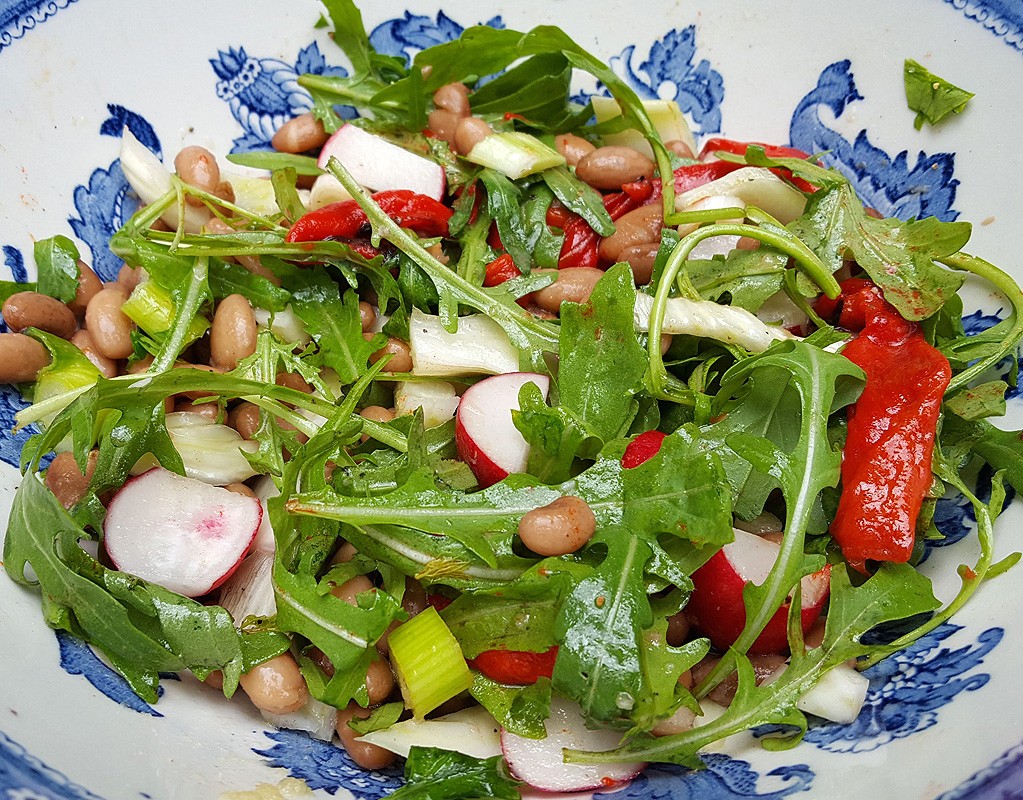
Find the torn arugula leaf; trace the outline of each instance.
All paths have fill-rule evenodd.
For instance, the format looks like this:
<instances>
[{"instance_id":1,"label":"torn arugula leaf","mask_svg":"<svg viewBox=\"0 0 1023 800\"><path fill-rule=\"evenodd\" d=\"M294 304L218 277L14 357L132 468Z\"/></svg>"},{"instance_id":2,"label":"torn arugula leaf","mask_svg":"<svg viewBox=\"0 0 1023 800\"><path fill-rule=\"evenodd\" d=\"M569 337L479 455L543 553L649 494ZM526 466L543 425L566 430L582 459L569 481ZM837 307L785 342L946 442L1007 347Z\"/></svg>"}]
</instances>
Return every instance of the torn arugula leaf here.
<instances>
[{"instance_id":1,"label":"torn arugula leaf","mask_svg":"<svg viewBox=\"0 0 1023 800\"><path fill-rule=\"evenodd\" d=\"M913 126L919 131L925 122L933 126L950 114L962 112L974 94L958 87L934 74L912 59L906 59L904 63L904 82L907 104L910 110L917 112Z\"/></svg>"}]
</instances>

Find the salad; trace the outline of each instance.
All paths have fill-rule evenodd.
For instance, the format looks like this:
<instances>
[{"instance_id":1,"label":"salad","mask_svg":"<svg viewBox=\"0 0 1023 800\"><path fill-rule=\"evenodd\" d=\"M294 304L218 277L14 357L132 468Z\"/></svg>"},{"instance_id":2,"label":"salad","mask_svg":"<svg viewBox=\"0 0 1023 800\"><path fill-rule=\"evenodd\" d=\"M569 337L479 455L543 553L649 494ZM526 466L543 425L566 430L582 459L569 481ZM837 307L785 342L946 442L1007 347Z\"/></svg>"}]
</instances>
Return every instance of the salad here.
<instances>
[{"instance_id":1,"label":"salad","mask_svg":"<svg viewBox=\"0 0 1023 800\"><path fill-rule=\"evenodd\" d=\"M333 738L368 770L405 758L406 796L518 796L518 785L565 792L620 785L652 761L698 766L700 750L737 732L773 725L772 747L798 740L813 717L854 720L867 685L859 671L936 628L1019 556L992 563L993 525L1009 485L1021 489L1019 434L994 427L1007 386L989 376L1023 336L1020 289L1001 270L965 252L971 227L957 221L877 219L842 176L792 148L715 139L696 144L672 103L641 103L624 82L555 27L523 32L478 28L419 54L411 66L374 52L352 3L326 3L334 36L354 68L350 77L303 76L315 110L282 126L270 152L230 159L271 172L268 179L229 180L213 153L186 147L170 170L126 132L120 163L143 206L109 242L126 267L117 282L103 286L63 236L38 243L36 284L4 286L3 377L32 399L18 425L36 424L4 543L4 566L14 580L39 588L45 620L96 647L143 699L156 702L160 672L190 672L232 697L239 689L275 724ZM970 499L978 524L980 560L960 570L960 593L942 606L915 565L926 555L936 500L950 488ZM1014 313L980 336L965 336L958 289L973 274L1004 295ZM612 96L575 103L569 91L576 70L598 79ZM977 497L963 475L981 460L995 470L990 496Z\"/></svg>"}]
</instances>

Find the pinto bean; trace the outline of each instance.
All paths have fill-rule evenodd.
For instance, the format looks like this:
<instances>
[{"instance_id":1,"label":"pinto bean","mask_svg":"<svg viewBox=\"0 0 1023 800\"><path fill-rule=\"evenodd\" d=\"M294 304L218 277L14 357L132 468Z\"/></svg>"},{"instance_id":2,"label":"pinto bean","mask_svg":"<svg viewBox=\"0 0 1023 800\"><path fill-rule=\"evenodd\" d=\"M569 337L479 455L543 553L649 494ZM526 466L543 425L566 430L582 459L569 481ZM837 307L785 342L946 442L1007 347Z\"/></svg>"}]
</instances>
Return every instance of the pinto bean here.
<instances>
[{"instance_id":1,"label":"pinto bean","mask_svg":"<svg viewBox=\"0 0 1023 800\"><path fill-rule=\"evenodd\" d=\"M391 373L400 372L411 372L413 365L410 348L408 344L400 339L394 337L390 337L384 347L369 356L370 363L375 363L389 353L392 357L382 371Z\"/></svg>"},{"instance_id":2,"label":"pinto bean","mask_svg":"<svg viewBox=\"0 0 1023 800\"><path fill-rule=\"evenodd\" d=\"M576 176L597 189L618 190L624 184L645 178L652 179L655 169L654 162L641 153L629 147L611 145L598 148L581 158L576 166Z\"/></svg>"},{"instance_id":3,"label":"pinto bean","mask_svg":"<svg viewBox=\"0 0 1023 800\"><path fill-rule=\"evenodd\" d=\"M75 298L68 302L68 306L78 319L84 318L85 310L89 301L95 294L103 288L103 283L89 265L79 259L78 263L79 275Z\"/></svg>"},{"instance_id":4,"label":"pinto bean","mask_svg":"<svg viewBox=\"0 0 1023 800\"><path fill-rule=\"evenodd\" d=\"M187 399L176 402L173 408L173 412L180 412L198 414L211 422L218 423L222 421L220 407L217 402L194 403Z\"/></svg>"},{"instance_id":5,"label":"pinto bean","mask_svg":"<svg viewBox=\"0 0 1023 800\"><path fill-rule=\"evenodd\" d=\"M393 763L396 758L395 754L381 747L365 742L357 741L360 734L349 726L349 722L354 718L364 719L369 716L371 710L362 708L352 701L347 708L339 711L337 717L336 728L341 744L354 762L365 769L376 770L382 769Z\"/></svg>"},{"instance_id":6,"label":"pinto bean","mask_svg":"<svg viewBox=\"0 0 1023 800\"><path fill-rule=\"evenodd\" d=\"M364 575L358 575L331 589L331 594L351 605L357 605L357 598L359 594L374 589L373 583Z\"/></svg>"},{"instance_id":7,"label":"pinto bean","mask_svg":"<svg viewBox=\"0 0 1023 800\"><path fill-rule=\"evenodd\" d=\"M306 393L311 393L314 388L299 375L295 373L281 372L276 375L275 382L277 385L289 388Z\"/></svg>"},{"instance_id":8,"label":"pinto bean","mask_svg":"<svg viewBox=\"0 0 1023 800\"><path fill-rule=\"evenodd\" d=\"M360 301L359 306L359 311L361 327L362 331L366 332L371 330L376 323L377 317L375 306L366 301Z\"/></svg>"},{"instance_id":9,"label":"pinto bean","mask_svg":"<svg viewBox=\"0 0 1023 800\"><path fill-rule=\"evenodd\" d=\"M462 117L452 112L445 109L435 109L428 114L428 128L436 137L445 141L450 144L454 144L454 137L458 124Z\"/></svg>"},{"instance_id":10,"label":"pinto bean","mask_svg":"<svg viewBox=\"0 0 1023 800\"><path fill-rule=\"evenodd\" d=\"M116 283L123 287L130 293L134 290L139 283L141 278L141 274L139 269L131 267L124 263L119 270Z\"/></svg>"},{"instance_id":11,"label":"pinto bean","mask_svg":"<svg viewBox=\"0 0 1023 800\"><path fill-rule=\"evenodd\" d=\"M22 333L0 333L0 382L9 384L30 382L35 380L39 371L49 364L50 358L47 350L40 342Z\"/></svg>"},{"instance_id":12,"label":"pinto bean","mask_svg":"<svg viewBox=\"0 0 1023 800\"><path fill-rule=\"evenodd\" d=\"M56 454L45 474L45 484L65 509L71 508L84 497L96 468L98 452L94 451L90 452L84 474L80 469L72 453L67 451Z\"/></svg>"},{"instance_id":13,"label":"pinto bean","mask_svg":"<svg viewBox=\"0 0 1023 800\"><path fill-rule=\"evenodd\" d=\"M256 498L256 494L250 487L243 483L239 482L236 482L225 485L224 488L234 493L242 495L247 497Z\"/></svg>"},{"instance_id":14,"label":"pinto bean","mask_svg":"<svg viewBox=\"0 0 1023 800\"><path fill-rule=\"evenodd\" d=\"M584 500L576 496L566 495L547 505L529 511L521 518L518 527L518 534L524 545L534 552L544 556L556 556L576 552L590 540L595 532L596 520L592 510Z\"/></svg>"},{"instance_id":15,"label":"pinto bean","mask_svg":"<svg viewBox=\"0 0 1023 800\"><path fill-rule=\"evenodd\" d=\"M257 708L272 714L283 714L295 711L305 704L309 696L308 689L294 657L290 653L286 652L258 665L240 676L239 683L250 699Z\"/></svg>"},{"instance_id":16,"label":"pinto bean","mask_svg":"<svg viewBox=\"0 0 1023 800\"><path fill-rule=\"evenodd\" d=\"M312 112L306 112L287 121L276 131L271 140L271 146L278 152L297 154L322 147L329 137L321 120L317 119Z\"/></svg>"},{"instance_id":17,"label":"pinto bean","mask_svg":"<svg viewBox=\"0 0 1023 800\"><path fill-rule=\"evenodd\" d=\"M573 302L578 303L585 302L589 297L596 283L604 274L602 270L590 267L568 267L556 271L557 278L554 283L535 292L534 299L539 307L552 313L558 312L563 302ZM534 274L543 274L544 270L533 270Z\"/></svg>"},{"instance_id":18,"label":"pinto bean","mask_svg":"<svg viewBox=\"0 0 1023 800\"><path fill-rule=\"evenodd\" d=\"M665 148L671 153L685 159L695 159L696 155L687 143L678 139L664 141Z\"/></svg>"},{"instance_id":19,"label":"pinto bean","mask_svg":"<svg viewBox=\"0 0 1023 800\"><path fill-rule=\"evenodd\" d=\"M389 661L385 658L380 658L371 662L367 670L366 683L368 698L370 705L376 705L385 701L393 690L395 683L394 676Z\"/></svg>"},{"instance_id":20,"label":"pinto bean","mask_svg":"<svg viewBox=\"0 0 1023 800\"><path fill-rule=\"evenodd\" d=\"M555 146L557 150L565 159L569 166L577 166L580 159L596 150L596 146L585 139L574 134L562 134L555 137Z\"/></svg>"},{"instance_id":21,"label":"pinto bean","mask_svg":"<svg viewBox=\"0 0 1023 800\"><path fill-rule=\"evenodd\" d=\"M491 135L493 131L489 124L483 120L476 117L469 116L461 119L457 125L454 135L454 145L457 152L463 155L468 155L479 142Z\"/></svg>"},{"instance_id":22,"label":"pinto bean","mask_svg":"<svg viewBox=\"0 0 1023 800\"><path fill-rule=\"evenodd\" d=\"M134 351L131 335L135 323L120 310L130 293L121 285L109 285L97 293L91 300L86 309L85 322L97 350L106 357L114 360L126 358Z\"/></svg>"},{"instance_id":23,"label":"pinto bean","mask_svg":"<svg viewBox=\"0 0 1023 800\"><path fill-rule=\"evenodd\" d=\"M750 654L749 658L754 670L757 685L762 684L764 680L785 663L786 658L778 654ZM728 706L734 698L737 687L737 672L733 672L708 693L708 697L723 706ZM721 659L717 656L708 656L692 668L692 677L694 684L699 684L710 672Z\"/></svg>"},{"instance_id":24,"label":"pinto bean","mask_svg":"<svg viewBox=\"0 0 1023 800\"><path fill-rule=\"evenodd\" d=\"M458 82L443 85L434 92L433 99L434 105L439 109L445 110L462 117L470 115L470 104L468 99L469 89L465 84Z\"/></svg>"},{"instance_id":25,"label":"pinto bean","mask_svg":"<svg viewBox=\"0 0 1023 800\"><path fill-rule=\"evenodd\" d=\"M14 332L19 332L31 327L42 330L64 339L70 339L77 328L77 321L74 314L67 305L47 295L33 291L24 291L11 294L2 305L2 315L10 330Z\"/></svg>"},{"instance_id":26,"label":"pinto bean","mask_svg":"<svg viewBox=\"0 0 1023 800\"><path fill-rule=\"evenodd\" d=\"M625 214L615 222L615 233L601 240L599 251L601 258L610 262L621 260L622 251L637 245L659 242L663 225L663 216L660 204L654 203L639 207Z\"/></svg>"},{"instance_id":27,"label":"pinto bean","mask_svg":"<svg viewBox=\"0 0 1023 800\"><path fill-rule=\"evenodd\" d=\"M650 282L655 261L660 248L660 242L651 242L632 246L622 249L616 260L626 262L630 265L634 277L634 281L637 286L642 286Z\"/></svg>"},{"instance_id":28,"label":"pinto bean","mask_svg":"<svg viewBox=\"0 0 1023 800\"><path fill-rule=\"evenodd\" d=\"M81 329L74 334L70 340L100 372L104 377L109 378L115 377L119 372L118 365L115 360L108 358L98 351L91 335L87 329Z\"/></svg>"},{"instance_id":29,"label":"pinto bean","mask_svg":"<svg viewBox=\"0 0 1023 800\"><path fill-rule=\"evenodd\" d=\"M175 158L174 164L178 177L185 183L208 193L215 194L221 181L220 169L215 157L210 151L203 147L195 145L190 145L182 149ZM201 201L190 196L186 196L186 200L194 205L202 205Z\"/></svg>"},{"instance_id":30,"label":"pinto bean","mask_svg":"<svg viewBox=\"0 0 1023 800\"><path fill-rule=\"evenodd\" d=\"M239 294L232 294L222 300L215 311L210 333L210 347L212 363L228 369L234 369L239 361L253 354L256 348L257 326L251 305L245 297Z\"/></svg>"},{"instance_id":31,"label":"pinto bean","mask_svg":"<svg viewBox=\"0 0 1023 800\"><path fill-rule=\"evenodd\" d=\"M229 426L233 428L246 440L252 440L257 432L260 425L260 408L251 402L242 402L229 412L227 420Z\"/></svg>"}]
</instances>

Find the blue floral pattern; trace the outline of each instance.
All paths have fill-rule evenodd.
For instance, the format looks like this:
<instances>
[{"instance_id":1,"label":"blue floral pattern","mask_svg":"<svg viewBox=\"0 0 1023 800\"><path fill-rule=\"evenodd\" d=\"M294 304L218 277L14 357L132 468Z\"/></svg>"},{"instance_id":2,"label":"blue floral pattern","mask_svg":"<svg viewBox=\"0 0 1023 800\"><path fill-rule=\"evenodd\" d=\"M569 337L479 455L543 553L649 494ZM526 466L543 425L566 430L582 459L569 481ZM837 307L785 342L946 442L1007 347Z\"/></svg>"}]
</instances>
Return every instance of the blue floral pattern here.
<instances>
[{"instance_id":1,"label":"blue floral pattern","mask_svg":"<svg viewBox=\"0 0 1023 800\"><path fill-rule=\"evenodd\" d=\"M817 84L797 105L790 124L790 137L792 145L808 153L823 153L822 162L840 171L849 179L864 202L885 215L903 218L934 216L945 221L956 220L959 212L953 209L958 181L953 177L955 162L954 153L929 155L921 151L911 168L907 151L900 152L893 158L870 143L867 132L862 130L852 143L820 120L820 109L825 108L839 118L851 103L863 99L856 87L849 60L832 63L822 71Z\"/></svg>"},{"instance_id":2,"label":"blue floral pattern","mask_svg":"<svg viewBox=\"0 0 1023 800\"><path fill-rule=\"evenodd\" d=\"M332 794L343 788L353 793L358 800L376 800L391 793L402 785L401 769L394 767L379 771L367 771L355 764L341 747L313 738L302 732L288 730L268 731L265 735L274 742L272 747L265 749L255 749L254 752L266 758L271 766L287 769L289 776L304 780L312 789L322 789Z\"/></svg>"},{"instance_id":3,"label":"blue floral pattern","mask_svg":"<svg viewBox=\"0 0 1023 800\"><path fill-rule=\"evenodd\" d=\"M808 732L806 742L836 754L871 751L935 725L943 708L962 693L980 690L990 679L979 667L1003 638L1002 628L988 628L969 644L952 649L947 642L962 629L947 623L909 648L869 669L870 687L862 714L852 725L816 724ZM791 144L809 152L826 152L825 161L847 175L866 202L886 214L904 217L933 215L945 220L956 219L955 155L918 153L911 167L907 150L892 157L872 144L865 130L850 141L821 122L821 108L838 116L860 99L849 60L830 64L795 108L790 125ZM311 99L298 83L299 74L346 75L344 68L329 65L315 42L299 52L294 62L250 55L243 47L228 47L209 60L217 81L215 89L243 130L233 143L233 153L265 148L280 124L311 107ZM644 98L676 99L700 136L721 131L724 80L706 59L698 59L695 26L670 31L651 45L645 56L632 44L611 60L612 67ZM807 764L786 765L760 775L748 762L715 753L706 757L707 769L696 773L669 765L655 766L614 797L662 800L735 800L740 797L778 800L811 790L815 775ZM366 800L385 797L402 784L398 768L369 773L353 763L343 749L297 731L267 731L272 746L253 750L269 764L332 794L343 788ZM121 263L108 249L108 240L135 208L117 160L96 170L74 192L75 215L68 220L76 236L90 248L93 266L104 280L114 279ZM15 800L100 800L35 759L16 743L0 732L0 795ZM464 28L441 11L434 17L409 13L375 27L369 38L377 51L410 60L418 50L458 36ZM78 639L58 632L61 667L80 676L112 700L143 714L162 716L131 693L125 682ZM1005 798L1023 775L1023 745L1019 746L941 800ZM0 50L73 0L34 2L0 0ZM1023 10L1008 2L948 0L1019 48ZM99 134L118 137L126 127L158 156L161 143L149 122L124 106L110 105ZM951 544L971 529L972 508L953 497L941 503L936 522ZM23 401L10 387L0 390L0 426L9 428ZM13 279L26 280L27 272L21 251L4 245L2 258ZM27 432L0 440L0 459L15 464ZM976 314L965 318L967 329L988 327L998 318ZM774 779L772 792L757 788L764 776ZM484 24L504 27L497 16Z\"/></svg>"},{"instance_id":4,"label":"blue floral pattern","mask_svg":"<svg viewBox=\"0 0 1023 800\"><path fill-rule=\"evenodd\" d=\"M1023 6L1016 0L944 0L949 4L963 12L966 17L975 21L997 37L1004 39L1006 45L1023 52Z\"/></svg>"},{"instance_id":5,"label":"blue floral pattern","mask_svg":"<svg viewBox=\"0 0 1023 800\"><path fill-rule=\"evenodd\" d=\"M905 738L934 725L938 718L938 710L964 691L976 691L987 684L990 677L987 673L971 672L981 665L985 656L1001 642L1004 633L1002 628L989 628L980 634L975 644L952 649L942 644L962 628L946 623L908 647L873 666L864 673L870 680L870 687L860 716L850 725L824 724L811 728L804 740L832 752L865 752L874 750L897 739Z\"/></svg>"},{"instance_id":6,"label":"blue floral pattern","mask_svg":"<svg viewBox=\"0 0 1023 800\"><path fill-rule=\"evenodd\" d=\"M598 793L595 797L619 800L742 800L746 798L761 800L781 800L811 789L814 777L813 771L805 764L786 765L767 772L764 777L776 779L774 783L783 782L783 787L761 793L758 788L761 777L748 762L719 754L709 754L703 757L706 768L697 772L665 763L649 768L624 789L610 794Z\"/></svg>"},{"instance_id":7,"label":"blue floral pattern","mask_svg":"<svg viewBox=\"0 0 1023 800\"><path fill-rule=\"evenodd\" d=\"M101 798L85 789L72 783L67 777L46 765L29 753L19 744L0 731L0 796L8 800L101 800Z\"/></svg>"},{"instance_id":8,"label":"blue floral pattern","mask_svg":"<svg viewBox=\"0 0 1023 800\"><path fill-rule=\"evenodd\" d=\"M681 30L672 30L651 46L647 58L634 68L633 63L636 56L636 48L633 44L625 48L619 56L610 59L610 65L629 82L642 99L675 100L684 113L695 122L693 134L706 135L721 132L721 114L720 105L724 97L724 84L722 76L704 59L694 64L696 53L696 27L691 25Z\"/></svg>"},{"instance_id":9,"label":"blue floral pattern","mask_svg":"<svg viewBox=\"0 0 1023 800\"><path fill-rule=\"evenodd\" d=\"M76 0L0 0L0 51L19 39L57 13L66 8Z\"/></svg>"}]
</instances>

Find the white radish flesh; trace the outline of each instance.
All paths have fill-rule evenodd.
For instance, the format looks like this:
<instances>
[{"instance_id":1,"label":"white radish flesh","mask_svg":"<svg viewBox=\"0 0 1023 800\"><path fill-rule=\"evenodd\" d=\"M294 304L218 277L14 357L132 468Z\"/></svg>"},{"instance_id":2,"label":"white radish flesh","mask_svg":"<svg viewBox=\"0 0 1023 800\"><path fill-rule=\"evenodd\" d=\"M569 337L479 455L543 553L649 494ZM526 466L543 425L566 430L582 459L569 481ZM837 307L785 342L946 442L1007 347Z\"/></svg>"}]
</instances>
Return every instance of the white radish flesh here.
<instances>
[{"instance_id":1,"label":"white radish flesh","mask_svg":"<svg viewBox=\"0 0 1023 800\"><path fill-rule=\"evenodd\" d=\"M528 461L529 445L514 424L511 411L519 409L519 391L528 383L534 383L546 399L550 385L550 376L535 373L520 372L492 376L473 385L463 393L457 409L455 439L459 457L469 465L481 486L486 487L503 479L509 474L525 472Z\"/></svg>"},{"instance_id":2,"label":"white radish flesh","mask_svg":"<svg viewBox=\"0 0 1023 800\"><path fill-rule=\"evenodd\" d=\"M261 507L257 499L191 479L158 467L127 481L109 504L104 524L104 545L111 560L117 568L186 596L197 597L207 593L227 579L240 563L254 538L262 517Z\"/></svg>"},{"instance_id":3,"label":"white radish flesh","mask_svg":"<svg viewBox=\"0 0 1023 800\"><path fill-rule=\"evenodd\" d=\"M512 774L537 789L549 792L576 792L591 789L605 789L631 779L641 772L645 764L640 762L596 764L567 764L563 758L563 750L568 749L598 752L614 749L621 743L622 731L608 728L593 730L588 729L577 703L555 696L551 702L550 715L545 723L547 737L540 740L525 738L503 730L501 737L502 748Z\"/></svg>"},{"instance_id":4,"label":"white radish flesh","mask_svg":"<svg viewBox=\"0 0 1023 800\"><path fill-rule=\"evenodd\" d=\"M330 158L335 157L359 184L373 191L405 189L440 200L444 198L446 183L445 172L439 164L410 152L374 134L368 132L352 124L346 124L330 137L320 152L317 165L326 170Z\"/></svg>"}]
</instances>

